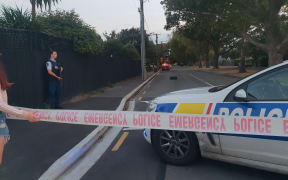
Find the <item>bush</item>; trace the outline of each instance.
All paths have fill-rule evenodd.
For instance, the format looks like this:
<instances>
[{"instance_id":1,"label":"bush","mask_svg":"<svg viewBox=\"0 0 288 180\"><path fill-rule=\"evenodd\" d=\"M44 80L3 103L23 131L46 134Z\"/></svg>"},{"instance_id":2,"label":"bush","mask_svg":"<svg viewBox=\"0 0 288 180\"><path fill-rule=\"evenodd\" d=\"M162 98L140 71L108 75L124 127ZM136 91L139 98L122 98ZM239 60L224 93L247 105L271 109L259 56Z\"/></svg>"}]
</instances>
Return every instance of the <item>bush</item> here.
<instances>
[{"instance_id":1,"label":"bush","mask_svg":"<svg viewBox=\"0 0 288 180\"><path fill-rule=\"evenodd\" d=\"M268 57L266 56L260 56L258 59L259 63L260 61L260 66L263 67L268 67L269 66L268 61Z\"/></svg>"},{"instance_id":2,"label":"bush","mask_svg":"<svg viewBox=\"0 0 288 180\"><path fill-rule=\"evenodd\" d=\"M137 28L133 28L133 27L129 29L125 29L121 30L118 34L114 29L111 33L104 33L104 35L107 40L108 41L113 40L117 40L121 42L127 49L124 51L130 51L125 53L132 59L138 59L140 58L141 50L141 33L139 29ZM146 57L146 62L149 63L155 63L157 59L158 61L156 45L151 40L150 41L148 36L145 32L145 37Z\"/></svg>"},{"instance_id":3,"label":"bush","mask_svg":"<svg viewBox=\"0 0 288 180\"><path fill-rule=\"evenodd\" d=\"M113 58L125 58L133 60L135 60L139 59L139 54L137 50L133 45L129 43L125 45L119 40L115 39L111 39L113 40L107 40L104 44L104 55Z\"/></svg>"},{"instance_id":4,"label":"bush","mask_svg":"<svg viewBox=\"0 0 288 180\"><path fill-rule=\"evenodd\" d=\"M83 21L75 11L60 11L58 10L51 13L43 13L36 17L36 22L39 26L39 31L50 36L53 36L58 38L62 38L73 42L74 50L82 54L93 54L91 55L101 54L103 49L103 42L100 35L96 33L95 29L83 22Z\"/></svg>"},{"instance_id":5,"label":"bush","mask_svg":"<svg viewBox=\"0 0 288 180\"><path fill-rule=\"evenodd\" d=\"M14 8L6 6L1 6L0 15L0 27L6 28L23 29L30 29L32 26L32 17L30 12L28 11L18 7Z\"/></svg>"},{"instance_id":6,"label":"bush","mask_svg":"<svg viewBox=\"0 0 288 180\"><path fill-rule=\"evenodd\" d=\"M139 52L135 46L140 47L141 42L139 29L134 28L123 30L117 35L114 31L109 35L106 34L107 41L103 42L101 36L96 32L94 28L84 22L74 10L69 11L59 10L50 13L46 12L38 15L34 21L32 21L32 17L30 12L26 10L25 11L19 8L14 8L2 6L2 9L0 15L0 27L15 29L22 29L44 33L46 35L58 38L61 42L55 42L58 46L62 43L61 39L73 42L73 47L74 51L82 54L101 55L105 55L109 57L116 57L134 60L140 59ZM151 42L147 48L148 54L155 56L155 53L151 53L155 48ZM139 40L134 42L134 38Z\"/></svg>"},{"instance_id":7,"label":"bush","mask_svg":"<svg viewBox=\"0 0 288 180\"><path fill-rule=\"evenodd\" d=\"M104 49L103 53L105 56L113 58L114 57L121 57L123 56L124 46L119 40L114 40L114 39L112 40L108 40L104 42Z\"/></svg>"},{"instance_id":8,"label":"bush","mask_svg":"<svg viewBox=\"0 0 288 180\"><path fill-rule=\"evenodd\" d=\"M139 60L140 58L140 56L137 50L132 44L129 43L125 45L124 48L125 52L125 56L129 59L135 60Z\"/></svg>"}]
</instances>

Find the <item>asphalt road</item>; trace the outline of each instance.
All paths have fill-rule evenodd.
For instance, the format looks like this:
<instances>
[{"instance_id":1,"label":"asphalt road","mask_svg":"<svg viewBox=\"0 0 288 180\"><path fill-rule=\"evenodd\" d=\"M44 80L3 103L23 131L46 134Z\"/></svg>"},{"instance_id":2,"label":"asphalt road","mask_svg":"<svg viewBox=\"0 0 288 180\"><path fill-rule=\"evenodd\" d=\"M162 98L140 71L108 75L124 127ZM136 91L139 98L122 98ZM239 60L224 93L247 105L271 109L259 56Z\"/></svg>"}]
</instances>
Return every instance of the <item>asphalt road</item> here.
<instances>
[{"instance_id":1,"label":"asphalt road","mask_svg":"<svg viewBox=\"0 0 288 180\"><path fill-rule=\"evenodd\" d=\"M143 131L122 131L114 141L110 147L99 160L87 173L82 179L85 180L99 179L112 180L118 179L135 180L184 180L188 179L215 180L222 179L236 180L245 179L249 180L288 179L285 176L255 169L207 159L203 159L199 163L189 166L180 167L168 165L160 161L156 154L153 150L152 146L145 141L143 135ZM176 68L171 71L162 72L149 84L143 89L135 99L136 101L135 110L140 111L145 111L147 107L147 104L141 101L148 101L156 97L172 91L190 88L202 87L212 85L223 85L232 83L238 80L238 78L229 77L221 75L199 71L187 70L180 68ZM116 146L120 139L124 140L120 146ZM170 77L177 77L177 80L171 80ZM120 148L118 150L114 151L111 150L116 147Z\"/></svg>"},{"instance_id":2,"label":"asphalt road","mask_svg":"<svg viewBox=\"0 0 288 180\"><path fill-rule=\"evenodd\" d=\"M26 121L8 120L7 123L10 129L11 139L5 148L4 155L4 159L3 163L0 167L0 180L31 180L38 179L54 162L77 144L95 129L95 126L76 125L66 124L58 124L45 122L41 122L32 124ZM80 102L67 104L63 107L67 109L104 110L115 110L118 106L123 97L140 84L142 83L141 77L136 77L116 84L112 87L108 88L89 99L80 101Z\"/></svg>"}]
</instances>

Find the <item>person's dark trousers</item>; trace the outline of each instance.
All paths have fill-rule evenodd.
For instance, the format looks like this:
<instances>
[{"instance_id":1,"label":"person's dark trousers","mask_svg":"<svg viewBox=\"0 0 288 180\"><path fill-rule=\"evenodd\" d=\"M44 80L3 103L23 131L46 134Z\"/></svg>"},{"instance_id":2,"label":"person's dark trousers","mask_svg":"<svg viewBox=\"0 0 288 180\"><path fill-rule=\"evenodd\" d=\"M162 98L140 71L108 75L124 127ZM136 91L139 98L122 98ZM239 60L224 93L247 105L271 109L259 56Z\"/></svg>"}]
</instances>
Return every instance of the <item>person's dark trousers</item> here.
<instances>
[{"instance_id":1,"label":"person's dark trousers","mask_svg":"<svg viewBox=\"0 0 288 180\"><path fill-rule=\"evenodd\" d=\"M60 95L60 81L55 80L51 80L49 81L48 96L48 102L50 106L51 109L59 109L60 107L59 101Z\"/></svg>"}]
</instances>

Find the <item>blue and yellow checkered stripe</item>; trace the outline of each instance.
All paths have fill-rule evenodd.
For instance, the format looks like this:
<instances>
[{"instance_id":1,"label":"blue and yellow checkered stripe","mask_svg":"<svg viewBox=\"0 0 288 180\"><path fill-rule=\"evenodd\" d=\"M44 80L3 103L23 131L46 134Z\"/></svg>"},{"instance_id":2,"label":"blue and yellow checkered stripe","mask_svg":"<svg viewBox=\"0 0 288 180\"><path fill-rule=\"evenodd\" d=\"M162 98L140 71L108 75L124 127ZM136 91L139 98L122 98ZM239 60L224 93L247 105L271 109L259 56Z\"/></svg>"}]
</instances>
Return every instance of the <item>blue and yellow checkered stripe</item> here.
<instances>
[{"instance_id":1,"label":"blue and yellow checkered stripe","mask_svg":"<svg viewBox=\"0 0 288 180\"><path fill-rule=\"evenodd\" d=\"M181 114L209 114L211 110L212 103L210 103L208 108L207 109L206 113L204 112L206 108L207 104L208 103L178 103L180 104L174 103L166 103L162 104L158 104L156 110L156 112L178 113Z\"/></svg>"}]
</instances>

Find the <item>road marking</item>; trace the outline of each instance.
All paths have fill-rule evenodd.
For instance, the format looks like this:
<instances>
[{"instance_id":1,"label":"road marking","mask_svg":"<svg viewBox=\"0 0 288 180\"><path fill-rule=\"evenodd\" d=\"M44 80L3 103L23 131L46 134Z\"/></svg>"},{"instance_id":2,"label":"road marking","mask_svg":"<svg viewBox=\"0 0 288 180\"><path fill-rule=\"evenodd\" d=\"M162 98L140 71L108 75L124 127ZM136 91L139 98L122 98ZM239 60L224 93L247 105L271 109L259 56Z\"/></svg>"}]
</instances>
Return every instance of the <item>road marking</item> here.
<instances>
[{"instance_id":1,"label":"road marking","mask_svg":"<svg viewBox=\"0 0 288 180\"><path fill-rule=\"evenodd\" d=\"M40 180L49 180L54 179L69 180L73 179L77 180L82 178L88 171L102 156L110 147L116 137L122 132L122 128L113 128L106 133L104 138L99 141L99 142L92 146L91 150L89 151L74 164L72 168L67 170L63 174L58 177L54 178L55 168L50 175L49 173L48 176L42 177L41 176ZM67 157L67 161L71 162L70 161L75 158L75 154L71 154ZM61 163L61 166L67 166L67 163Z\"/></svg>"},{"instance_id":2,"label":"road marking","mask_svg":"<svg viewBox=\"0 0 288 180\"><path fill-rule=\"evenodd\" d=\"M188 74L190 75L194 78L204 83L209 86L215 86L197 77L192 74Z\"/></svg>"},{"instance_id":3,"label":"road marking","mask_svg":"<svg viewBox=\"0 0 288 180\"><path fill-rule=\"evenodd\" d=\"M143 94L144 95L148 92L146 91L144 91Z\"/></svg>"},{"instance_id":4,"label":"road marking","mask_svg":"<svg viewBox=\"0 0 288 180\"><path fill-rule=\"evenodd\" d=\"M141 95L138 99L140 102L142 100L142 96Z\"/></svg>"},{"instance_id":5,"label":"road marking","mask_svg":"<svg viewBox=\"0 0 288 180\"><path fill-rule=\"evenodd\" d=\"M60 158L51 166L49 168L40 178L40 180L53 179L58 179L52 177L58 177L64 180L77 179L81 179L87 172L102 156L110 147L116 137L122 132L122 128L114 127L107 131L107 132L103 138L98 140L94 143L95 138L97 138L95 134L91 133L78 144ZM125 104L126 104L128 97L132 97L135 93L144 88L146 81L140 85L124 97L116 110L123 110ZM79 149L83 150L85 145L88 145L88 148L92 148L88 151L83 153L83 152L79 153L75 154L75 147L77 151ZM149 79L150 83L158 76L160 72L157 72L153 77ZM135 104L135 101L133 107L129 105L128 109L132 111ZM75 158L76 155L76 161L75 164L71 164ZM55 172L55 167L60 173ZM94 144L91 146L88 144ZM81 158L77 158L80 155ZM63 174L63 169L65 170Z\"/></svg>"},{"instance_id":6,"label":"road marking","mask_svg":"<svg viewBox=\"0 0 288 180\"><path fill-rule=\"evenodd\" d=\"M118 141L115 145L112 150L112 151L116 152L114 151L118 151L118 150L124 141L127 137L129 133L128 132L124 132Z\"/></svg>"}]
</instances>

